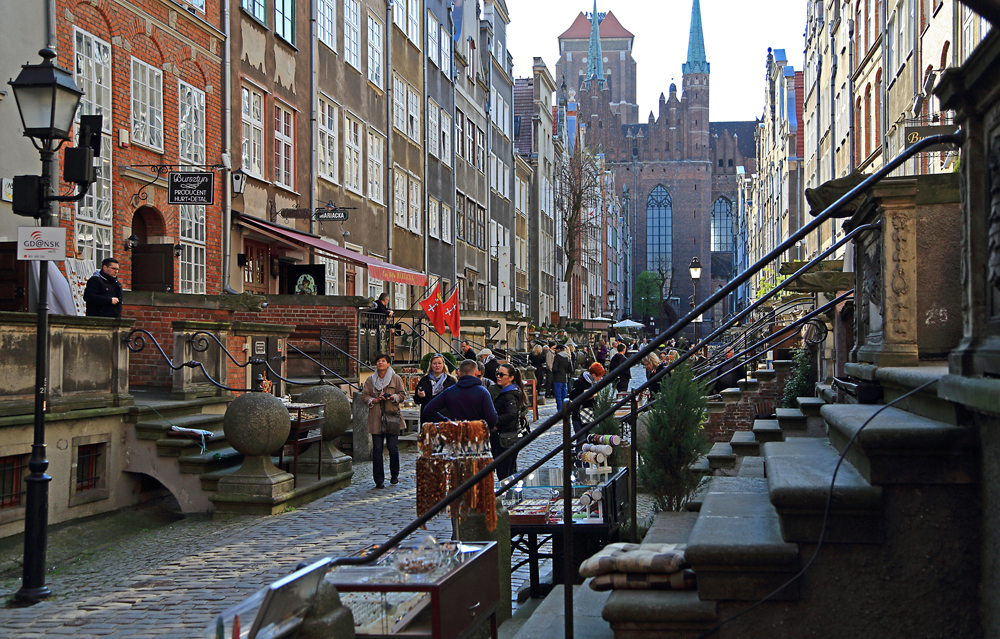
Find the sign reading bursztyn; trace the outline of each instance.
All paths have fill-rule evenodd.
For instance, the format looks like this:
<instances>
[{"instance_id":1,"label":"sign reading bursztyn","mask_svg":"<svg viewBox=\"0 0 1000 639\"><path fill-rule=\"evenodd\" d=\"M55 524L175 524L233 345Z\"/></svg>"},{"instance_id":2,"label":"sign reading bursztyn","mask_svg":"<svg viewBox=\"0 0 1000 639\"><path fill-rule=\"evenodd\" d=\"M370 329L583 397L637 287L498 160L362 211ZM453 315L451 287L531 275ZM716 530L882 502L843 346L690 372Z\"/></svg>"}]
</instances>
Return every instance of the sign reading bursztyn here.
<instances>
[{"instance_id":1,"label":"sign reading bursztyn","mask_svg":"<svg viewBox=\"0 0 1000 639\"><path fill-rule=\"evenodd\" d=\"M168 205L214 205L214 174L210 172L168 172Z\"/></svg>"},{"instance_id":2,"label":"sign reading bursztyn","mask_svg":"<svg viewBox=\"0 0 1000 639\"><path fill-rule=\"evenodd\" d=\"M905 127L905 147L908 148L926 137L934 135L953 134L959 129L958 125L939 125L935 126L909 126ZM922 152L936 152L952 150L954 148L950 145L941 144L928 147Z\"/></svg>"}]
</instances>

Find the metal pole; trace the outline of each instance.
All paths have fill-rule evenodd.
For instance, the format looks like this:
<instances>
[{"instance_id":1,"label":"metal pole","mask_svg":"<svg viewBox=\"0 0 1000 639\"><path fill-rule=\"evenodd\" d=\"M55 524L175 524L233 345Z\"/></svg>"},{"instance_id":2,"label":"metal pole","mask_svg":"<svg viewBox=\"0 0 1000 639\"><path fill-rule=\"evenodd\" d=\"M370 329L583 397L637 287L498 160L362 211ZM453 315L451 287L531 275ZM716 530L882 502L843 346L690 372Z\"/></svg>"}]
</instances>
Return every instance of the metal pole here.
<instances>
[{"instance_id":1,"label":"metal pole","mask_svg":"<svg viewBox=\"0 0 1000 639\"><path fill-rule=\"evenodd\" d=\"M563 489L564 493L563 498L563 574L564 596L565 639L573 639L573 583L575 579L573 563L573 540L572 517L573 490L572 477L574 458L574 447L572 443L572 428L570 414L567 410L563 420Z\"/></svg>"},{"instance_id":2,"label":"metal pole","mask_svg":"<svg viewBox=\"0 0 1000 639\"><path fill-rule=\"evenodd\" d=\"M26 480L26 501L22 585L13 598L19 603L33 604L50 596L52 591L45 585L45 573L47 545L48 489L51 478L46 472L48 465L45 452L45 417L47 393L48 358L48 309L47 300L48 278L48 261L40 261L37 300L35 401L34 408L34 433L31 457L28 466L30 473ZM50 190L51 163L55 153L51 148L51 141L46 140L40 153L42 162L42 181L47 197ZM51 205L46 202L42 211L42 225L48 226L51 219L46 209Z\"/></svg>"},{"instance_id":3,"label":"metal pole","mask_svg":"<svg viewBox=\"0 0 1000 639\"><path fill-rule=\"evenodd\" d=\"M637 396L633 394L631 401L631 413L632 437L630 449L630 460L631 464L629 481L630 491L630 498L629 512L632 525L632 543L639 543L637 515L637 485L638 463L638 405Z\"/></svg>"}]
</instances>

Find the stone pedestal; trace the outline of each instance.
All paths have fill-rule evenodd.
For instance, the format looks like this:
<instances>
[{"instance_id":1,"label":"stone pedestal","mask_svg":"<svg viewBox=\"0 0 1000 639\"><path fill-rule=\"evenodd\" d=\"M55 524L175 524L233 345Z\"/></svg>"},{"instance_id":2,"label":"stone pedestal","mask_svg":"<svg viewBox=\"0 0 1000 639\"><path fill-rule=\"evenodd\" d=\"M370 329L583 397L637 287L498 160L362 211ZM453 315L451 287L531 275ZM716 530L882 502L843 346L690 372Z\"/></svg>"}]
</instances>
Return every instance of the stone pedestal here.
<instances>
[{"instance_id":1,"label":"stone pedestal","mask_svg":"<svg viewBox=\"0 0 1000 639\"><path fill-rule=\"evenodd\" d=\"M361 393L355 393L353 397L352 406L352 419L353 439L352 456L355 461L367 461L371 458L372 440L371 435L367 433L367 421L369 410L365 403Z\"/></svg>"},{"instance_id":2,"label":"stone pedestal","mask_svg":"<svg viewBox=\"0 0 1000 639\"><path fill-rule=\"evenodd\" d=\"M482 542L495 541L498 545L499 573L500 581L499 588L500 596L497 612L497 625L501 624L512 617L512 606L510 597L511 589L511 541L509 512L501 505L501 501L498 497L496 501L497 515L497 524L495 530L489 532L485 523L485 515L477 513L468 514L462 517L460 523L456 524L455 518L452 519L453 531L453 537L465 542Z\"/></svg>"},{"instance_id":3,"label":"stone pedestal","mask_svg":"<svg viewBox=\"0 0 1000 639\"><path fill-rule=\"evenodd\" d=\"M209 376L220 384L227 385L227 357L217 343L209 337L202 336L192 339L193 334L197 332L207 332L217 337L222 343L226 345L231 324L222 322L172 321L172 327L174 340L172 357L175 366L193 360L201 363ZM200 397L209 397L228 393L208 381L200 368L182 367L173 372L173 384L171 394L172 399L192 399Z\"/></svg>"},{"instance_id":4,"label":"stone pedestal","mask_svg":"<svg viewBox=\"0 0 1000 639\"><path fill-rule=\"evenodd\" d=\"M324 385L311 387L300 394L299 401L303 403L319 403L325 406L324 413L325 419L322 429L322 441L315 443L299 455L298 466L300 474L316 474L320 450L322 450L322 465L321 474L325 477L336 475L351 469L351 458L341 453L332 442L352 427L352 413L351 402L341 390L332 386Z\"/></svg>"}]
</instances>

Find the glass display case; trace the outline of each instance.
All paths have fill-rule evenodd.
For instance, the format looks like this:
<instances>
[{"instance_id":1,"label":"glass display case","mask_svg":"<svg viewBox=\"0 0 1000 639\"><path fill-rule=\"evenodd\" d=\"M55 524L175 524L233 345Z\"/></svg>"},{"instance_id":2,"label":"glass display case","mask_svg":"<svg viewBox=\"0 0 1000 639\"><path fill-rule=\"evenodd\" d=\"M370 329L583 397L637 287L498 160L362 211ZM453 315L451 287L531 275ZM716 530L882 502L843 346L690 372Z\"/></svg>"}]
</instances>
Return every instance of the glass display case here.
<instances>
[{"instance_id":1,"label":"glass display case","mask_svg":"<svg viewBox=\"0 0 1000 639\"><path fill-rule=\"evenodd\" d=\"M342 602L353 611L356 636L369 638L414 637L437 639L464 639L489 619L492 638L497 639L496 612L499 596L498 550L495 543L449 543L402 546L388 552L370 566L344 566L330 569L324 580L337 588ZM374 550L373 546L359 552L362 556Z\"/></svg>"},{"instance_id":2,"label":"glass display case","mask_svg":"<svg viewBox=\"0 0 1000 639\"><path fill-rule=\"evenodd\" d=\"M322 430L325 420L325 404L294 403L289 401L284 401L285 406L288 410L290 418L290 431L285 443L279 453L279 466L283 466L285 455L292 457L291 471L294 478L293 487L297 486L297 463L299 454L313 443L322 441ZM322 447L318 447L320 457L317 466L317 480L321 479L322 461Z\"/></svg>"}]
</instances>

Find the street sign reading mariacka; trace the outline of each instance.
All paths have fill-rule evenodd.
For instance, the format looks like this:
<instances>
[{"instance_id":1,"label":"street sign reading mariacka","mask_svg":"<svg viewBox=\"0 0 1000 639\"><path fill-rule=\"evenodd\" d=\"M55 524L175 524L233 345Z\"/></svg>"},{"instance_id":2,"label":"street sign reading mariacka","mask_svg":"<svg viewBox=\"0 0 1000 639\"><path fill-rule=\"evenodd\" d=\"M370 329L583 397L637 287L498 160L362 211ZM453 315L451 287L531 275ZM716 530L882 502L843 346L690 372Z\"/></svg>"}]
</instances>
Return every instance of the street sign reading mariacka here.
<instances>
[{"instance_id":1,"label":"street sign reading mariacka","mask_svg":"<svg viewBox=\"0 0 1000 639\"><path fill-rule=\"evenodd\" d=\"M349 211L345 209L316 209L316 221L344 221L348 220Z\"/></svg>"},{"instance_id":2,"label":"street sign reading mariacka","mask_svg":"<svg viewBox=\"0 0 1000 639\"><path fill-rule=\"evenodd\" d=\"M168 205L214 205L214 174L210 172L168 172Z\"/></svg>"}]
</instances>

